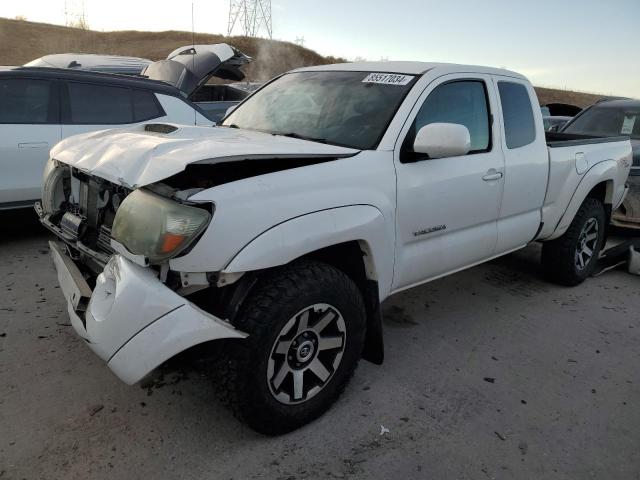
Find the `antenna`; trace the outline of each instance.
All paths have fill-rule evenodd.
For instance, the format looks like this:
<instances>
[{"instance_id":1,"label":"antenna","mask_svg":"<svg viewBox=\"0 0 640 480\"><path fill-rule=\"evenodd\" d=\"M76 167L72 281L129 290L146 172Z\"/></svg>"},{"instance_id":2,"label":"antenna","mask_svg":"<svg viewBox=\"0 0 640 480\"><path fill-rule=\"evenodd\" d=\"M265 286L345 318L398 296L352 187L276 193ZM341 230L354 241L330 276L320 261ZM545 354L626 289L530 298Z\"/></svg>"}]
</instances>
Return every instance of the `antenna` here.
<instances>
[{"instance_id":1,"label":"antenna","mask_svg":"<svg viewBox=\"0 0 640 480\"><path fill-rule=\"evenodd\" d=\"M272 19L271 0L230 0L228 27L227 32L227 36L231 36L235 28L239 26L243 35L250 37L258 37L261 31L265 31L270 40L272 37Z\"/></svg>"},{"instance_id":2,"label":"antenna","mask_svg":"<svg viewBox=\"0 0 640 480\"><path fill-rule=\"evenodd\" d=\"M195 57L196 53L195 48L195 38L194 15L194 4L192 1L191 7L191 11L192 43L192 70L195 71ZM195 108L193 109L194 113L194 126L198 125L197 124L197 112Z\"/></svg>"},{"instance_id":3,"label":"antenna","mask_svg":"<svg viewBox=\"0 0 640 480\"><path fill-rule=\"evenodd\" d=\"M194 4L192 1L191 8L191 17L192 37L192 47L195 51L195 37L194 18Z\"/></svg>"}]
</instances>

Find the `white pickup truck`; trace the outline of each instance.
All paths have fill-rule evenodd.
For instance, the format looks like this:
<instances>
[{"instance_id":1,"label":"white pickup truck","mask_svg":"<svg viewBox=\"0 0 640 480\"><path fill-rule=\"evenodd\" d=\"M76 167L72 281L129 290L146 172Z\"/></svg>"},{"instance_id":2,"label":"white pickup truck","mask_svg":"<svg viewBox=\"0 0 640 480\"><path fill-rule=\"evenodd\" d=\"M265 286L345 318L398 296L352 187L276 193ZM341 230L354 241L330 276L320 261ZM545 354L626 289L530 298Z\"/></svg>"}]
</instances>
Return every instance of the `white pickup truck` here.
<instances>
[{"instance_id":1,"label":"white pickup truck","mask_svg":"<svg viewBox=\"0 0 640 480\"><path fill-rule=\"evenodd\" d=\"M73 326L118 377L132 385L172 356L196 346L225 352L219 368L233 411L257 430L274 435L294 429L323 413L344 389L360 358L380 364L383 354L380 302L392 294L522 248L533 241L544 241L542 260L552 280L569 285L578 284L590 274L605 239L610 213L622 202L632 157L628 138L587 139L558 135L547 142L534 90L524 76L504 70L471 66L409 62L343 64L299 69L276 78L239 105L217 128L157 124L81 135L64 140L53 149L45 171L42 204L36 207L42 222L64 242L51 242L52 254Z\"/></svg>"}]
</instances>

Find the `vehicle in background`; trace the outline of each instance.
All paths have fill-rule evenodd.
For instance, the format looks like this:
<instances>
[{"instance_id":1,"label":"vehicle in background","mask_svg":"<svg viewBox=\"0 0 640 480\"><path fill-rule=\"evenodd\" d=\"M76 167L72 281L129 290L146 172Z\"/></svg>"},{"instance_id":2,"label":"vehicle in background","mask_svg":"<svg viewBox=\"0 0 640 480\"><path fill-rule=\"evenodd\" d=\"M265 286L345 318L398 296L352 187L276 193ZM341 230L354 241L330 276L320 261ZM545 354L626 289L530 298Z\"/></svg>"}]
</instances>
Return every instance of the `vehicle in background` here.
<instances>
[{"instance_id":1,"label":"vehicle in background","mask_svg":"<svg viewBox=\"0 0 640 480\"><path fill-rule=\"evenodd\" d=\"M171 52L166 59L155 62L147 59L114 55L84 54L71 53L46 55L24 65L31 67L63 68L117 74L142 76L167 83L181 90L185 97L200 107L201 113L214 122L221 120L229 108L238 104L263 84L252 82L241 82L245 77L240 67L252 61L251 57L226 44L213 44L209 45L191 45L180 47ZM212 79L218 83L206 83ZM235 83L219 83L230 80Z\"/></svg>"},{"instance_id":2,"label":"vehicle in background","mask_svg":"<svg viewBox=\"0 0 640 480\"><path fill-rule=\"evenodd\" d=\"M562 116L543 116L543 123L545 131L557 131L564 125L574 117Z\"/></svg>"},{"instance_id":3,"label":"vehicle in background","mask_svg":"<svg viewBox=\"0 0 640 480\"><path fill-rule=\"evenodd\" d=\"M392 294L478 264L542 240L542 266L553 281L576 286L592 273L605 238L610 212L623 201L632 151L628 138L581 139L555 133L547 141L535 92L526 78L511 71L483 67L413 62L372 62L304 67L276 78L239 105L217 129L166 125L150 133L145 127L80 135L63 141L53 149L45 173L42 205L36 207L42 223L63 243L51 242L51 252L74 329L123 381L134 384L170 357L194 346L217 353L217 374L235 413L259 431L275 434L292 430L321 415L343 391L361 357L381 364L383 348L380 302Z\"/></svg>"},{"instance_id":4,"label":"vehicle in background","mask_svg":"<svg viewBox=\"0 0 640 480\"><path fill-rule=\"evenodd\" d=\"M140 75L143 70L153 62L150 60L142 58L114 55L109 55L78 53L67 53L63 54L56 54L46 55L25 64L24 67L38 67L61 68L127 75Z\"/></svg>"},{"instance_id":5,"label":"vehicle in background","mask_svg":"<svg viewBox=\"0 0 640 480\"><path fill-rule=\"evenodd\" d=\"M579 113L583 109L575 105L563 103L548 103L541 106L543 116L562 116L573 117Z\"/></svg>"},{"instance_id":6,"label":"vehicle in background","mask_svg":"<svg viewBox=\"0 0 640 480\"><path fill-rule=\"evenodd\" d=\"M148 66L142 73L146 77L168 83L181 90L187 98L198 105L209 119L216 122L222 118L229 107L236 105L249 95L259 84L248 83L246 87L239 86L246 84L231 83L233 84L206 83L211 79L241 82L244 78L244 73L239 69L253 60L250 57L225 43L208 45L196 45L180 47L169 54L166 60L157 61Z\"/></svg>"},{"instance_id":7,"label":"vehicle in background","mask_svg":"<svg viewBox=\"0 0 640 480\"><path fill-rule=\"evenodd\" d=\"M42 170L49 157L49 150L61 140L72 135L93 131L137 125L150 122L171 122L194 125L212 125L211 121L203 115L199 108L187 100L179 90L163 83L138 77L90 72L81 70L32 67L7 67L0 71L0 209L31 207L41 194Z\"/></svg>"},{"instance_id":8,"label":"vehicle in background","mask_svg":"<svg viewBox=\"0 0 640 480\"><path fill-rule=\"evenodd\" d=\"M570 122L563 127L562 132L567 134L598 137L611 137L623 135L630 137L633 150L633 163L628 180L629 186L629 193L621 206L613 215L612 221L616 226L640 228L640 100L618 98L602 100L584 110Z\"/></svg>"},{"instance_id":9,"label":"vehicle in background","mask_svg":"<svg viewBox=\"0 0 640 480\"><path fill-rule=\"evenodd\" d=\"M543 117L543 123L545 131L554 132L559 131L561 127L574 117L577 113L581 112L581 108L574 105L561 103L548 103L540 107Z\"/></svg>"},{"instance_id":10,"label":"vehicle in background","mask_svg":"<svg viewBox=\"0 0 640 480\"><path fill-rule=\"evenodd\" d=\"M227 84L205 84L191 96L191 100L200 107L208 118L217 123L224 117L230 107L236 106L238 104L262 86L262 83L254 82L238 82Z\"/></svg>"}]
</instances>

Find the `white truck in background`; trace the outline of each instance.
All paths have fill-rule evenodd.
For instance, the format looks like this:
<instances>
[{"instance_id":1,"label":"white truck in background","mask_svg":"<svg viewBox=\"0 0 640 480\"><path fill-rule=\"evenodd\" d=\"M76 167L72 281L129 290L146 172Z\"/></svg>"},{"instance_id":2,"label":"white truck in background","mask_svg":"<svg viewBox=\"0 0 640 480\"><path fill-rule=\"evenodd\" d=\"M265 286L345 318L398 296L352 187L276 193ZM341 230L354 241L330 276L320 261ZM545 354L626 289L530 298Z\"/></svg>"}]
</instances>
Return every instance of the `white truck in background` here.
<instances>
[{"instance_id":1,"label":"white truck in background","mask_svg":"<svg viewBox=\"0 0 640 480\"><path fill-rule=\"evenodd\" d=\"M585 139L557 134L547 141L535 92L525 77L505 70L471 66L409 62L339 64L299 69L276 78L227 115L219 128L206 128L159 124L87 134L67 139L54 148L45 172L42 204L36 207L42 222L63 241L50 246L74 329L123 381L134 384L170 357L196 346L225 352L218 371L234 412L258 430L272 435L292 430L321 415L342 392L361 357L381 364L383 353L380 302L392 294L517 250L534 241L544 242L542 260L552 280L574 286L590 275L604 241L611 212L623 201L632 156L628 138Z\"/></svg>"}]
</instances>

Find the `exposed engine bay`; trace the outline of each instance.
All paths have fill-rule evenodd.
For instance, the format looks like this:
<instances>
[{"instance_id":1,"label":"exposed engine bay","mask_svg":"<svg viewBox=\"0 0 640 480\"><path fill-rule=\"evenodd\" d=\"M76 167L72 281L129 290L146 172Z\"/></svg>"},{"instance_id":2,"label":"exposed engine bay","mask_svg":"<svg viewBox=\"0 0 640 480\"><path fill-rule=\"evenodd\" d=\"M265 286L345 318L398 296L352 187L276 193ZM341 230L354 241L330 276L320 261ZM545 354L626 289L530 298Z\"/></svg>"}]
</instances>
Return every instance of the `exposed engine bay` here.
<instances>
[{"instance_id":1,"label":"exposed engine bay","mask_svg":"<svg viewBox=\"0 0 640 480\"><path fill-rule=\"evenodd\" d=\"M116 213L122 202L131 191L126 188L86 174L73 167L51 162L46 171L44 184L41 216L44 224L69 245L76 248L79 254L87 255L94 261L86 262L90 266L97 262L95 270L99 272L113 252L110 244L111 230Z\"/></svg>"}]
</instances>

